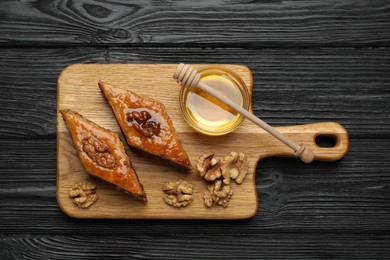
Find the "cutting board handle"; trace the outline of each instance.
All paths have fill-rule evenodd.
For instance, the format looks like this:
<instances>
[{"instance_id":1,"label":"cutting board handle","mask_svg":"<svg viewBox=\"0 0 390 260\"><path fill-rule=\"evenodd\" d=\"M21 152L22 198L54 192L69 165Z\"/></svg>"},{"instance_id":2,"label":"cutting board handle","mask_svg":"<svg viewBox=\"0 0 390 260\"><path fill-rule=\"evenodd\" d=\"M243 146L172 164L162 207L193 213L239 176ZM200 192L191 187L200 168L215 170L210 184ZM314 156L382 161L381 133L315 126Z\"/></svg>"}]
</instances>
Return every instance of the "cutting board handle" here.
<instances>
[{"instance_id":1,"label":"cutting board handle","mask_svg":"<svg viewBox=\"0 0 390 260\"><path fill-rule=\"evenodd\" d=\"M344 157L349 148L349 140L348 133L342 125L334 122L320 122L322 123L317 123L284 127L276 127L279 131L288 136L293 140L300 144L302 143L313 151L315 156L313 160L322 161L335 161ZM290 157L295 157L293 152L289 149L282 145L274 148L270 151L269 151L265 157L277 156ZM334 147L321 147L315 142L318 136L333 138L334 140Z\"/></svg>"}]
</instances>

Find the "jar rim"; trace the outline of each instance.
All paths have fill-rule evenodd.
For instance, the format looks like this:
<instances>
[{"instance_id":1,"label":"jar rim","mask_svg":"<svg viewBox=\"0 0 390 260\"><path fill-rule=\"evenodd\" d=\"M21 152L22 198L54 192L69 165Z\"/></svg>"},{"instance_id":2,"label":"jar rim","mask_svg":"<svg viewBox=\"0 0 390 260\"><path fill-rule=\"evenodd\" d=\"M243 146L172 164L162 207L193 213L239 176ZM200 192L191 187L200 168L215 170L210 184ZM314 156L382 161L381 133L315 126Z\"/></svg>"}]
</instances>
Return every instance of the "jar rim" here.
<instances>
[{"instance_id":1,"label":"jar rim","mask_svg":"<svg viewBox=\"0 0 390 260\"><path fill-rule=\"evenodd\" d=\"M213 73L222 75L226 75L229 80L239 89L242 96L243 101L242 105L244 109L249 110L250 106L250 97L248 88L242 79L238 74L233 71L222 66L214 65L209 65L199 68L198 72L201 76L201 78L205 76ZM218 136L227 134L237 129L241 124L245 118L242 115L238 114L238 118L234 121L236 122L228 128L220 131L212 131L199 127L197 123L188 115L186 107L186 94L191 90L182 86L179 93L179 102L182 115L187 123L189 125L195 130L203 134L214 136Z\"/></svg>"}]
</instances>

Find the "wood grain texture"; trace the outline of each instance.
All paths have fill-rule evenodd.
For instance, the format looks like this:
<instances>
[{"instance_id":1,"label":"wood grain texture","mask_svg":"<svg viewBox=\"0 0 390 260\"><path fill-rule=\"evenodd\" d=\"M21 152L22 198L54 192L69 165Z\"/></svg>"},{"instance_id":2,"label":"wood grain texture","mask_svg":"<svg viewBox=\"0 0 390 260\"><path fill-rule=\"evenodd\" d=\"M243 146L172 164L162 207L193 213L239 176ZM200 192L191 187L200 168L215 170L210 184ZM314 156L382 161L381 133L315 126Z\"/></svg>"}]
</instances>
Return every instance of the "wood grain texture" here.
<instances>
[{"instance_id":1,"label":"wood grain texture","mask_svg":"<svg viewBox=\"0 0 390 260\"><path fill-rule=\"evenodd\" d=\"M109 258L122 259L165 259L169 258L192 259L218 259L225 258L242 259L244 251L246 259L332 259L336 258L349 259L386 259L390 253L389 245L389 235L355 234L263 234L259 236L255 234L239 234L227 231L210 235L177 233L172 230L166 233L154 236L148 236L140 234L130 234L126 236L114 236L110 235L101 237L76 235L68 236L59 235L53 236L42 235L26 236L0 236L0 258L5 259L80 259L105 259ZM209 250L209 241L219 241ZM234 235L234 241L229 237Z\"/></svg>"},{"instance_id":2,"label":"wood grain texture","mask_svg":"<svg viewBox=\"0 0 390 260\"><path fill-rule=\"evenodd\" d=\"M236 63L248 65L253 73L254 85L252 104L254 113L273 126L303 124L325 121L337 121L346 127L352 138L389 137L390 115L384 112L390 110L390 53L387 48L369 49L344 48L340 49L277 49L249 50L237 48L222 49L180 48L83 48L58 49L0 49L0 77L3 83L0 89L2 108L0 112L0 136L4 138L55 138L56 98L56 79L63 68L72 63L177 63L181 62L194 63L202 62L215 63Z\"/></svg>"},{"instance_id":3,"label":"wood grain texture","mask_svg":"<svg viewBox=\"0 0 390 260\"><path fill-rule=\"evenodd\" d=\"M143 234L153 237L163 234L189 234L195 237L200 234L207 236L229 232L231 238L235 234L259 235L259 240L264 234L287 233L368 233L377 234L390 232L390 177L388 168L390 159L390 141L386 139L353 139L347 157L335 163L317 162L307 165L296 159L276 158L268 158L259 163L256 173L256 188L259 198L259 209L255 218L241 221L157 220L82 220L69 218L59 210L56 198L56 160L55 155L56 143L55 139L43 140L0 140L0 234L55 234L69 235L80 234L93 236ZM367 147L363 151L360 147Z\"/></svg>"},{"instance_id":4,"label":"wood grain texture","mask_svg":"<svg viewBox=\"0 0 390 260\"><path fill-rule=\"evenodd\" d=\"M97 187L100 201L88 210L77 209L69 199L68 191L74 184L89 178L75 153L75 149L59 111L63 109L69 109L76 111L99 125L118 133L120 129L111 110L107 104L97 85L98 80L102 80L116 87L131 90L139 94L158 100L164 104L166 110L173 122L181 142L186 149L192 163L205 152L213 148L213 152L218 144L218 150L223 150L224 154L219 156L226 156L233 150L239 148L240 144L230 144L231 137L225 141L220 138L204 138L189 127L181 116L178 100L180 86L174 82L172 76L177 64L153 65L113 65L75 64L64 69L58 79L57 100L57 198L59 205L64 212L70 216L80 218L199 218L245 218L255 215L257 208L257 202L253 175L255 164L254 158L250 157L250 168L245 183L234 189L234 198L227 209L217 207L210 209L204 206L203 196L207 183L194 173L189 173L160 161L131 153L130 157L147 194L148 201L146 205L139 201L135 201L125 194L104 183L99 183ZM185 179L194 185L194 202L189 206L179 210L166 205L162 199L163 193L161 189L164 183L179 179ZM249 68L238 65L226 66L242 77L248 88L252 89L252 78Z\"/></svg>"},{"instance_id":5,"label":"wood grain texture","mask_svg":"<svg viewBox=\"0 0 390 260\"><path fill-rule=\"evenodd\" d=\"M390 145L390 103L389 0L316 1L283 1L277 0L255 1L130 1L60 0L50 1L32 0L26 1L6 0L0 2L0 106L0 259L87 259L106 258L125 259L222 258L226 257L251 259L389 259L390 223L390 181L389 177ZM295 159L271 158L262 160L256 170L256 188L259 198L259 211L253 219L238 221L163 220L83 220L69 218L59 210L55 196L56 150L56 79L63 68L75 63L235 63L251 67L255 81L253 96L254 113L275 126L324 121L338 121L350 132L351 147L347 157L336 163L315 162L307 166Z\"/></svg>"},{"instance_id":6,"label":"wood grain texture","mask_svg":"<svg viewBox=\"0 0 390 260\"><path fill-rule=\"evenodd\" d=\"M247 120L232 134L216 137L202 135L191 128L182 117L178 100L180 87L171 77L178 64L159 64L153 65L137 64L129 65L76 64L69 66L62 71L58 79L57 101L57 198L60 208L70 216L80 218L118 218L203 219L238 219L255 216L258 206L254 175L255 169L259 159L274 156L294 157L294 151L259 127ZM59 110L68 109L76 111L99 125L118 133L120 129L109 107L97 86L100 79L116 87L130 90L162 102L172 120L181 142L193 164L206 151L214 151L219 158L228 155L231 151L242 152L247 155L249 164L248 174L243 184L239 185L232 184L233 196L227 208L215 207L210 209L204 206L203 196L207 183L194 172L186 173L181 170L154 159L131 153L130 158L147 193L148 201L146 205L141 202L132 200L125 194L102 182L97 185L100 201L88 210L78 209L71 201L68 194L73 185L90 178L82 166ZM319 123L305 125L276 128L283 134L298 144L303 143L315 153L315 160L335 161L343 157L347 152L349 145L348 135L345 129L336 123ZM161 187L164 183L178 179L184 179L194 185L194 199L190 206L179 210L163 204ZM223 67L231 70L241 77L251 93L253 80L250 70L246 66L222 64ZM321 148L316 145L315 138L319 135L333 136L337 141L333 148ZM207 65L193 65L198 69Z\"/></svg>"},{"instance_id":7,"label":"wood grain texture","mask_svg":"<svg viewBox=\"0 0 390 260\"><path fill-rule=\"evenodd\" d=\"M355 0L351 1L282 1L278 0L266 1L238 1L234 0L224 1L146 1L95 1L91 0L75 1L66 0L46 1L23 1L9 0L0 2L0 43L7 46L20 45L57 45L71 44L94 45L98 44L155 45L203 45L221 46L221 44L244 47L305 46L390 46L390 6L388 1Z\"/></svg>"}]
</instances>

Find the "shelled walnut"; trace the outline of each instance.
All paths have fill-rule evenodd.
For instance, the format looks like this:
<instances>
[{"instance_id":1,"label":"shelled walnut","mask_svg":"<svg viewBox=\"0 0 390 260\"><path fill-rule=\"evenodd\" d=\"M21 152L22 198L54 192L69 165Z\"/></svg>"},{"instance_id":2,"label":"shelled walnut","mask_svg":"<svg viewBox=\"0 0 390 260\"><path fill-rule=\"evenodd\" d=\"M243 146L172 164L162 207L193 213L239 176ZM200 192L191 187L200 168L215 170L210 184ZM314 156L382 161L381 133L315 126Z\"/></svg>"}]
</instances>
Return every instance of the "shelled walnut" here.
<instances>
[{"instance_id":1,"label":"shelled walnut","mask_svg":"<svg viewBox=\"0 0 390 260\"><path fill-rule=\"evenodd\" d=\"M247 157L244 153L231 152L228 156L224 157L223 160L216 159L213 152L206 152L197 160L196 169L202 178L208 181L213 181L213 183L208 186L204 194L204 202L207 207L211 207L217 205L227 207L232 196L233 192L230 186L230 179L234 179L237 184L241 184L248 172L249 165Z\"/></svg>"},{"instance_id":2,"label":"shelled walnut","mask_svg":"<svg viewBox=\"0 0 390 260\"><path fill-rule=\"evenodd\" d=\"M193 199L193 185L183 180L175 180L164 184L162 188L165 194L163 198L164 202L169 205L175 207L185 207L191 203Z\"/></svg>"},{"instance_id":3,"label":"shelled walnut","mask_svg":"<svg viewBox=\"0 0 390 260\"><path fill-rule=\"evenodd\" d=\"M248 162L247 157L244 153L231 152L228 156L224 157L221 164L223 165L221 167L222 171L223 181L226 185L230 183L230 179L234 179L235 180L237 184L241 184L243 181L248 172L249 165Z\"/></svg>"},{"instance_id":4,"label":"shelled walnut","mask_svg":"<svg viewBox=\"0 0 390 260\"><path fill-rule=\"evenodd\" d=\"M85 209L89 207L97 201L98 197L96 193L96 186L93 184L89 182L83 182L85 183L81 183L75 184L69 192L69 197L72 198L73 203L79 207L80 208Z\"/></svg>"},{"instance_id":5,"label":"shelled walnut","mask_svg":"<svg viewBox=\"0 0 390 260\"><path fill-rule=\"evenodd\" d=\"M114 168L115 166L115 159L113 155L108 152L108 147L104 144L94 137L91 136L84 140L82 149L94 162L103 167L108 168Z\"/></svg>"},{"instance_id":6,"label":"shelled walnut","mask_svg":"<svg viewBox=\"0 0 390 260\"><path fill-rule=\"evenodd\" d=\"M208 185L207 189L204 194L204 202L207 207L211 207L215 205L224 206L222 207L227 207L232 196L233 192L230 186L223 183L222 180L217 180L212 184Z\"/></svg>"},{"instance_id":7,"label":"shelled walnut","mask_svg":"<svg viewBox=\"0 0 390 260\"><path fill-rule=\"evenodd\" d=\"M214 181L222 176L221 166L221 162L220 160L215 158L213 152L209 152L205 153L198 159L196 164L196 168L201 177L208 181Z\"/></svg>"},{"instance_id":8,"label":"shelled walnut","mask_svg":"<svg viewBox=\"0 0 390 260\"><path fill-rule=\"evenodd\" d=\"M128 112L126 115L126 120L132 124L140 133L148 137L152 137L153 135L158 136L160 132L161 128L160 123L149 119L153 118L152 117L151 114L147 111L144 110L139 112L137 111Z\"/></svg>"}]
</instances>

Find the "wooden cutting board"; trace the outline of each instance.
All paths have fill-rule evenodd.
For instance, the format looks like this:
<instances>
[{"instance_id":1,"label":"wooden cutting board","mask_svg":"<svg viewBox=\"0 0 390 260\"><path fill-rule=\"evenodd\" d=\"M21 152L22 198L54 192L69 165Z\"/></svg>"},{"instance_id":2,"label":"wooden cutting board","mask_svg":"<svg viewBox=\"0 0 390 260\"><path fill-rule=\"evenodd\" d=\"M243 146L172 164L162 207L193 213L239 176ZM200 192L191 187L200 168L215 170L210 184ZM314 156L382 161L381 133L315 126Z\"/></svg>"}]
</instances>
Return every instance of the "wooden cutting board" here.
<instances>
[{"instance_id":1,"label":"wooden cutting board","mask_svg":"<svg viewBox=\"0 0 390 260\"><path fill-rule=\"evenodd\" d=\"M237 219L253 217L257 212L258 201L254 175L257 163L263 158L272 156L293 157L293 152L266 132L247 120L234 132L223 136L215 137L206 136L193 130L183 119L179 107L178 99L180 87L171 77L178 64L117 64L113 65L103 64L75 64L64 69L58 79L57 102L57 198L59 206L67 215L77 218L148 219ZM135 153L125 146L147 194L148 204L138 201L107 183L90 177L84 169L78 156L60 113L60 109L73 109L98 124L119 134L123 142L125 142L111 110L98 88L98 80L102 80L117 87L130 90L156 99L164 103L178 133L179 137L193 164L206 151L214 151L219 158L228 155L231 151L244 152L249 158L249 172L242 185L232 184L233 195L228 208L217 207L207 208L203 202L203 196L207 183L194 172L187 173L172 165ZM332 122L310 124L277 128L297 143L304 143L315 152L315 160L334 161L343 157L348 150L349 144L347 131L340 125ZM176 179L186 180L194 185L194 201L186 208L173 208L165 204L162 199L163 195L161 188L164 183ZM86 180L91 181L97 184L98 201L88 209L80 209L74 205L68 196L68 192L74 184ZM240 65L222 64L241 76L251 93L253 81L250 69ZM322 148L316 145L315 140L318 135L333 136L337 142L333 148ZM194 65L198 68L205 65Z\"/></svg>"}]
</instances>

